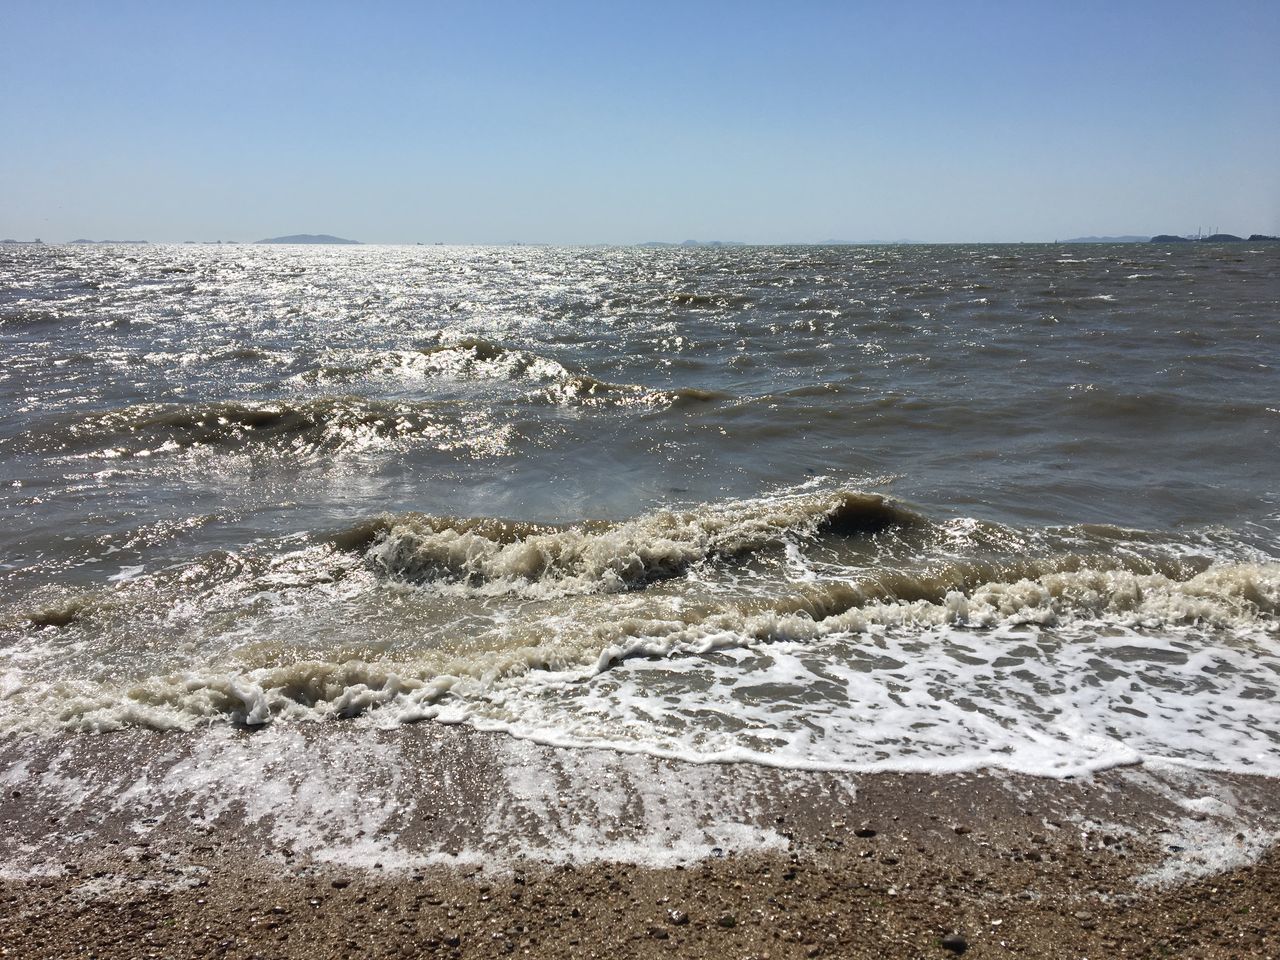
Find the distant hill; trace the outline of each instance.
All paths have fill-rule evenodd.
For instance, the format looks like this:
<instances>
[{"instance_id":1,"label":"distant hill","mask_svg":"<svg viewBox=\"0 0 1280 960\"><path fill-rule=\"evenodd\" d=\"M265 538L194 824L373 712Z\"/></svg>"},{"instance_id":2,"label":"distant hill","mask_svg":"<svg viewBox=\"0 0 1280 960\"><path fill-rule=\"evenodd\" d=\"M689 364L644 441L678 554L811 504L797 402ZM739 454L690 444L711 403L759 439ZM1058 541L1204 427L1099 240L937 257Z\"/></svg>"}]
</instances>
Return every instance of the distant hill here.
<instances>
[{"instance_id":1,"label":"distant hill","mask_svg":"<svg viewBox=\"0 0 1280 960\"><path fill-rule=\"evenodd\" d=\"M256 241L262 244L359 244L360 241L341 238L330 235L317 235L302 234L284 236Z\"/></svg>"},{"instance_id":2,"label":"distant hill","mask_svg":"<svg viewBox=\"0 0 1280 960\"><path fill-rule=\"evenodd\" d=\"M1151 238L1148 236L1126 235L1121 235L1117 236L1090 236L1073 238L1061 241L1063 243L1131 243L1148 242Z\"/></svg>"}]
</instances>

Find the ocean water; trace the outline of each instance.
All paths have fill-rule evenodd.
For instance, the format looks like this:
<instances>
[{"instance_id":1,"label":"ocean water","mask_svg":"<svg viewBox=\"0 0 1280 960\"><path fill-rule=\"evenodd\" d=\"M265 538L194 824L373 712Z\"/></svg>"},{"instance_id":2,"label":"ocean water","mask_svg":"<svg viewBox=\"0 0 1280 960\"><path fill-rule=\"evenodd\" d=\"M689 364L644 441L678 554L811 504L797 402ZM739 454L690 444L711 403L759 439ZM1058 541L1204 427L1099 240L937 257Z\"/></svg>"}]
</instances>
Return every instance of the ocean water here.
<instances>
[{"instance_id":1,"label":"ocean water","mask_svg":"<svg viewBox=\"0 0 1280 960\"><path fill-rule=\"evenodd\" d=\"M991 766L1054 776L1145 760L1280 775L1280 250L1273 244L692 248L117 246L7 247L0 263L0 732L53 733L303 724L467 723L534 740L705 760L746 760L792 768L938 770Z\"/></svg>"}]
</instances>

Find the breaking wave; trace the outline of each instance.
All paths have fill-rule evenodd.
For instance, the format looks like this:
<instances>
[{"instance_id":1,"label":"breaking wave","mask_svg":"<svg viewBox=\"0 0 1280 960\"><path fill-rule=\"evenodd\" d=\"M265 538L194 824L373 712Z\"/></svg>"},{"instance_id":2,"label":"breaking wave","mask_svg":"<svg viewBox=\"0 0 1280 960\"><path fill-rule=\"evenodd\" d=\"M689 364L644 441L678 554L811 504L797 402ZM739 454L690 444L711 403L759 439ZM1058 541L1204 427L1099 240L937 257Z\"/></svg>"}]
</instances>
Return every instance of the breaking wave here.
<instances>
[{"instance_id":1,"label":"breaking wave","mask_svg":"<svg viewBox=\"0 0 1280 960\"><path fill-rule=\"evenodd\" d=\"M715 559L728 559L782 544L787 536L829 533L844 535L868 534L923 521L919 515L874 494L841 493L736 503L684 511L661 510L622 524L584 524L562 528L487 519L467 521L421 516L384 519L363 530L372 541L364 554L369 568L382 575L412 582L444 581L486 588L487 592L541 595L619 591L639 588L652 581L680 576L694 564Z\"/></svg>"},{"instance_id":2,"label":"breaking wave","mask_svg":"<svg viewBox=\"0 0 1280 960\"><path fill-rule=\"evenodd\" d=\"M91 450L104 457L141 456L200 447L230 448L260 446L304 454L347 452L413 439L430 441L441 447L496 453L503 443L489 443L475 432L476 424L467 424L442 405L420 402L392 402L352 396L337 396L294 401L250 402L217 402L193 404L147 404L80 416L25 439L25 447L42 451L67 452Z\"/></svg>"},{"instance_id":3,"label":"breaking wave","mask_svg":"<svg viewBox=\"0 0 1280 960\"><path fill-rule=\"evenodd\" d=\"M688 618L625 614L569 629L550 629L539 639L462 651L434 650L401 660L304 660L258 666L208 667L149 677L128 685L65 682L40 690L23 690L11 679L5 727L98 731L138 725L158 729L187 728L215 721L258 726L278 719L319 720L369 716L396 723L430 719L496 721L485 705L519 696L522 685L588 681L638 657L668 661L676 668L683 657L738 650L768 651L778 644L799 650L841 638L874 658L885 636L899 636L898 646L928 660L928 638L941 630L961 630L976 638L987 634L993 662L1010 653L1024 658L1028 637L999 634L1022 626L1110 632L1176 630L1189 627L1242 631L1236 642L1250 646L1250 630L1275 639L1280 601L1280 565L1217 566L1184 582L1163 575L1091 570L1050 574L1022 581L985 583L967 591L951 591L940 601L895 597L914 591L880 581L838 587L826 596L810 591L770 604L732 604Z\"/></svg>"},{"instance_id":4,"label":"breaking wave","mask_svg":"<svg viewBox=\"0 0 1280 960\"><path fill-rule=\"evenodd\" d=\"M596 406L677 406L690 402L707 402L725 397L723 393L690 387L669 389L610 382L570 368L554 359L473 336L416 350L394 351L343 357L340 363L327 363L298 376L299 381L310 384L361 381L371 377L402 379L437 379L468 382L506 382L527 384L535 390L531 399L557 405Z\"/></svg>"},{"instance_id":5,"label":"breaking wave","mask_svg":"<svg viewBox=\"0 0 1280 960\"><path fill-rule=\"evenodd\" d=\"M634 689L625 678L645 663L679 686L694 662L716 675L724 696L756 705L763 691L734 663L781 657L799 671L806 650L823 651L819 673L807 680L830 713L844 701L826 674L881 670L889 692L938 682L934 651L943 641L963 665L974 649L1011 690L1028 683L1049 691L1066 682L1052 652L1024 664L1039 635L1075 645L1072 656L1109 685L1133 666L1124 657L1154 657L1173 671L1150 695L1171 703L1210 682L1261 709L1271 702L1260 678L1280 664L1280 564L1209 559L1192 551L1159 551L1158 536L1097 526L1039 532L1040 556L1009 530L968 520L938 522L881 495L835 490L654 511L622 523L586 522L564 526L488 518L459 519L414 515L379 518L283 554L240 557L221 553L189 568L167 569L115 587L36 603L0 622L12 658L0 677L0 729L99 731L121 727L184 728L215 722L258 725L282 719L319 720L368 716L372 722L467 721L554 740L570 729L584 743L591 715L553 706L572 691ZM171 667L128 679L42 679L41 664L95 637L144 646L178 642L195 629L208 656L194 666L179 646ZM297 622L347 626L341 643L307 647L276 627ZM780 718L813 709L782 685L771 694ZM1230 674L1198 674L1197 644L1234 664ZM991 689L984 692L996 714L1029 709ZM672 712L684 693L637 709ZM992 544L1010 541L1004 558L990 559ZM771 564L758 580L748 568L759 559ZM1074 675L1069 684L1087 691L1095 680ZM365 630L382 638L371 646L354 641ZM858 722L856 697L841 725ZM559 691L549 702L537 699L548 684ZM431 624L441 633L430 641L418 633ZM699 685L687 691L695 699L711 696ZM779 580L780 564L793 564L792 574ZM959 687L938 696L973 696Z\"/></svg>"}]
</instances>

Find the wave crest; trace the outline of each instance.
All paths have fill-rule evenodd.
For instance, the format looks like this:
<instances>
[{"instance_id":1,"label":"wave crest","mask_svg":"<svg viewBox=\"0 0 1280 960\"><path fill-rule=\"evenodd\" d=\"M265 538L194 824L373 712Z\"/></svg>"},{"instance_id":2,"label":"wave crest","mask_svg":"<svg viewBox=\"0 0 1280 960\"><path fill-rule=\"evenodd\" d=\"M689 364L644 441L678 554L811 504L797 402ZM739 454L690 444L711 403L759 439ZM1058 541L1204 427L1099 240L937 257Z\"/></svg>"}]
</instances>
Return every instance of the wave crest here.
<instances>
[{"instance_id":1,"label":"wave crest","mask_svg":"<svg viewBox=\"0 0 1280 960\"><path fill-rule=\"evenodd\" d=\"M530 384L539 387L531 399L558 405L599 406L676 406L691 402L707 402L724 398L723 393L691 387L657 388L635 384L610 382L571 368L555 359L476 337L464 337L417 350L385 352L342 359L341 363L322 366L299 376L304 383L353 382L372 376L418 379L442 379L466 382L506 382Z\"/></svg>"},{"instance_id":2,"label":"wave crest","mask_svg":"<svg viewBox=\"0 0 1280 960\"><path fill-rule=\"evenodd\" d=\"M920 517L878 495L845 492L733 503L684 511L661 510L620 524L586 523L563 528L493 520L465 520L420 516L387 519L369 533L373 539L365 554L367 566L381 575L414 582L446 581L490 588L488 592L556 595L629 590L653 581L679 576L694 564L713 559L732 558L782 544L788 536L806 536L821 532L850 536L873 534L888 528L920 522Z\"/></svg>"},{"instance_id":3,"label":"wave crest","mask_svg":"<svg viewBox=\"0 0 1280 960\"><path fill-rule=\"evenodd\" d=\"M237 401L188 404L146 404L91 414L56 426L42 434L26 438L26 445L36 450L65 452L97 447L101 456L141 456L207 446L227 448L261 446L304 454L349 452L411 439L435 441L440 447L494 452L503 445L487 443L483 432L463 423L440 406L419 402L392 402L354 396L337 396L300 400L282 400L258 403Z\"/></svg>"}]
</instances>

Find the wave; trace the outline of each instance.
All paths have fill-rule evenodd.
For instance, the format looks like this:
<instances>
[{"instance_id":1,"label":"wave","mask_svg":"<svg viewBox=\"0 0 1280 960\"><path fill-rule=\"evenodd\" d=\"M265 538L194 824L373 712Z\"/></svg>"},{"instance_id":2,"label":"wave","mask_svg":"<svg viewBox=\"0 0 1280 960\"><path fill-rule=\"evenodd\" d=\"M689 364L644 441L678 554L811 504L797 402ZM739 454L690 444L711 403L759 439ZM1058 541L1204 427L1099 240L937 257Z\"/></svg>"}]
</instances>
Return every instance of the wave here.
<instances>
[{"instance_id":1,"label":"wave","mask_svg":"<svg viewBox=\"0 0 1280 960\"><path fill-rule=\"evenodd\" d=\"M846 490L801 492L652 512L622 523L542 524L488 517L463 519L412 514L376 518L282 553L216 554L186 568L169 568L97 591L41 598L0 621L10 658L0 677L0 728L102 730L128 726L171 728L218 722L257 725L284 718L318 720L372 715L394 723L430 718L499 723L493 704L526 700L547 684L580 684L636 661L679 681L690 657L741 651L738 659L780 646L816 651L836 640L849 656L875 658L886 637L918 659L926 677L931 649L947 635L978 637L994 663L1042 630L1098 650L1184 631L1215 650L1274 649L1280 632L1280 564L1273 561L1239 562L1204 554L1200 543L1099 525L1024 532L967 519L936 521L885 496ZM96 667L76 678L65 673L66 657L95 644L143 649L162 658L151 674L116 680ZM309 645L295 636L299 626L332 638ZM190 637L206 659L192 664ZM1256 680L1238 678L1246 695ZM1194 664L1182 672L1194 683Z\"/></svg>"},{"instance_id":2,"label":"wave","mask_svg":"<svg viewBox=\"0 0 1280 960\"><path fill-rule=\"evenodd\" d=\"M544 389L541 396L544 401L559 405L667 407L694 406L728 398L728 393L689 387L671 389L651 388L633 384L623 384L603 381L585 374L576 374Z\"/></svg>"},{"instance_id":3,"label":"wave","mask_svg":"<svg viewBox=\"0 0 1280 960\"><path fill-rule=\"evenodd\" d=\"M801 649L836 637L863 638L871 657L883 632L926 638L930 631L957 628L986 632L1024 625L1116 633L1123 629L1223 628L1236 632L1234 643L1249 645L1248 628L1274 636L1280 604L1280 565L1221 565L1182 582L1161 575L1093 570L1047 574L1033 579L984 583L966 591L949 591L941 600L909 598L936 588L878 581L837 587L829 596L811 590L772 603L729 605L695 618L646 617L620 610L613 618L550 631L541 642L519 642L468 651L433 650L404 660L300 660L296 662L188 669L123 685L63 682L38 691L9 680L4 727L98 731L137 725L157 729L188 728L213 721L259 726L280 719L315 721L377 715L396 723L435 718L485 720L485 703L513 695L524 683L590 679L636 657L665 659L674 665L685 656L798 643ZM1015 636L1005 640L1010 651L1021 644Z\"/></svg>"},{"instance_id":4,"label":"wave","mask_svg":"<svg viewBox=\"0 0 1280 960\"><path fill-rule=\"evenodd\" d=\"M1266 404L1233 399L1212 399L1168 391L1138 393L1096 384L1074 384L1069 388L1064 409L1069 413L1093 423L1124 422L1137 422L1144 426L1169 423L1195 426L1214 423L1236 423L1244 418L1268 415ZM1215 358L1226 363L1231 358Z\"/></svg>"},{"instance_id":5,"label":"wave","mask_svg":"<svg viewBox=\"0 0 1280 960\"><path fill-rule=\"evenodd\" d=\"M369 567L379 575L418 583L442 581L486 588L487 592L550 595L631 590L653 581L677 577L699 562L732 558L783 544L786 537L830 533L845 536L873 534L891 527L921 522L920 516L875 494L843 493L759 500L681 511L661 510L621 524L582 524L561 528L487 519L463 521L426 516L387 518L356 534L371 539L364 556Z\"/></svg>"},{"instance_id":6,"label":"wave","mask_svg":"<svg viewBox=\"0 0 1280 960\"><path fill-rule=\"evenodd\" d=\"M69 452L90 449L105 457L142 456L206 446L228 448L260 446L301 454L348 452L410 439L433 441L443 447L496 453L497 448L472 432L444 407L421 402L393 402L350 396L264 402L215 402L191 404L146 404L82 415L24 439L22 446L42 452Z\"/></svg>"},{"instance_id":7,"label":"wave","mask_svg":"<svg viewBox=\"0 0 1280 960\"><path fill-rule=\"evenodd\" d=\"M55 325L63 322L64 315L56 309L34 309L20 307L16 309L0 309L0 327L8 326L19 327L38 327Z\"/></svg>"},{"instance_id":8,"label":"wave","mask_svg":"<svg viewBox=\"0 0 1280 960\"><path fill-rule=\"evenodd\" d=\"M324 364L295 378L309 384L361 381L370 377L385 377L419 379L444 379L463 382L488 381L524 383L540 388L533 398L557 405L606 406L677 406L692 402L707 402L726 397L722 393L689 387L670 389L606 381L568 367L557 360L528 351L503 345L477 337L463 337L449 342L416 350L390 351L344 358L342 363Z\"/></svg>"},{"instance_id":9,"label":"wave","mask_svg":"<svg viewBox=\"0 0 1280 960\"><path fill-rule=\"evenodd\" d=\"M419 354L424 372L448 375L462 379L539 380L561 380L571 374L560 362L527 351L508 347L476 337L467 337L452 342L424 349Z\"/></svg>"},{"instance_id":10,"label":"wave","mask_svg":"<svg viewBox=\"0 0 1280 960\"><path fill-rule=\"evenodd\" d=\"M1028 567L1069 567L1024 578L966 583L976 571L963 563L940 573L915 574L903 572L874 574L863 581L804 590L792 598L754 610L749 607L710 617L666 638L664 642L686 644L727 630L744 641L806 640L837 633L862 633L878 627L937 627L951 625L980 629L1028 625L1055 627L1092 622L1152 629L1192 625L1204 628L1235 629L1258 627L1274 633L1280 627L1274 620L1280 612L1280 564L1223 564L1181 581L1162 573L1134 573L1118 564L1112 569L1082 566L1080 558L1041 561ZM625 646L607 653L611 660L630 652Z\"/></svg>"},{"instance_id":11,"label":"wave","mask_svg":"<svg viewBox=\"0 0 1280 960\"><path fill-rule=\"evenodd\" d=\"M323 363L295 378L306 383L348 382L372 376L410 378L445 378L461 380L534 381L559 381L572 376L571 372L557 361L523 350L506 347L478 337L463 337L447 342L417 349L340 354L340 363Z\"/></svg>"},{"instance_id":12,"label":"wave","mask_svg":"<svg viewBox=\"0 0 1280 960\"><path fill-rule=\"evenodd\" d=\"M671 293L665 299L665 303L676 306L704 309L740 307L751 306L755 301L755 297L744 294L726 292L711 294L707 294L690 291Z\"/></svg>"}]
</instances>

